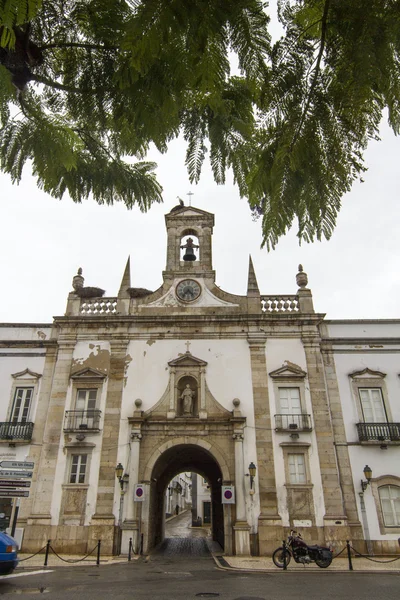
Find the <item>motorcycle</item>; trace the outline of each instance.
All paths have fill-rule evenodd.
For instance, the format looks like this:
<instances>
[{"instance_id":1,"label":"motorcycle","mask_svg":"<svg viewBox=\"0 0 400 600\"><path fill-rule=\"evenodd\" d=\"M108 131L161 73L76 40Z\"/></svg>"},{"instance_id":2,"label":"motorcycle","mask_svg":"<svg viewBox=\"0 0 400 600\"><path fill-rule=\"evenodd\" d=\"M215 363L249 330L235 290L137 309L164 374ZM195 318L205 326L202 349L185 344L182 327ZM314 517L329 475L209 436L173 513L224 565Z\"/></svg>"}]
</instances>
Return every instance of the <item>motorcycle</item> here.
<instances>
[{"instance_id":1,"label":"motorcycle","mask_svg":"<svg viewBox=\"0 0 400 600\"><path fill-rule=\"evenodd\" d=\"M296 563L309 564L314 561L320 568L326 568L331 564L333 557L332 552L329 548L316 545L310 546L303 541L301 534L291 530L290 534L288 537L285 547L280 547L274 551L272 558L275 565L280 568L284 568L284 558L286 561L286 566L288 565L292 556Z\"/></svg>"}]
</instances>

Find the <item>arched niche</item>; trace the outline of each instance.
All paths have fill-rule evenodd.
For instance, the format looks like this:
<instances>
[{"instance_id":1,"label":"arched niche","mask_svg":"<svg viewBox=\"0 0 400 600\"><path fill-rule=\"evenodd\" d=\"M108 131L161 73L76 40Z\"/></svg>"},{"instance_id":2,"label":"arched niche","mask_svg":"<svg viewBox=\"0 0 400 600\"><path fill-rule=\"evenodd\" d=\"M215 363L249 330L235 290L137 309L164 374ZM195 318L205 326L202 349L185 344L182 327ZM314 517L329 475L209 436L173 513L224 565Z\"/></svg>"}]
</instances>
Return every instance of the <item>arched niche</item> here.
<instances>
[{"instance_id":1,"label":"arched niche","mask_svg":"<svg viewBox=\"0 0 400 600\"><path fill-rule=\"evenodd\" d=\"M199 387L197 379L194 376L185 374L178 379L176 384L177 400L177 412L178 416L188 417L197 416L199 411Z\"/></svg>"}]
</instances>

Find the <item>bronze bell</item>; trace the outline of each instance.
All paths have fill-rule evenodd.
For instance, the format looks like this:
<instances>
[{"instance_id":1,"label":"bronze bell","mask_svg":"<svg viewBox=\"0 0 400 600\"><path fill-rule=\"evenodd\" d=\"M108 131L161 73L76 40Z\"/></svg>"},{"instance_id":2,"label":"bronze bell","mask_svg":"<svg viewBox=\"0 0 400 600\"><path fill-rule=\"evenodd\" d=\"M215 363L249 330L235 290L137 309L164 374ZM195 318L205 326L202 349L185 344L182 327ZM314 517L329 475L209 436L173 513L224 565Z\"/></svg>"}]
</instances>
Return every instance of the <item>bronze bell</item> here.
<instances>
[{"instance_id":1,"label":"bronze bell","mask_svg":"<svg viewBox=\"0 0 400 600\"><path fill-rule=\"evenodd\" d=\"M185 253L183 257L184 262L185 261L194 261L196 260L196 256L194 252L194 248L199 248L199 246L193 244L193 240L192 238L188 238L187 243L183 246L181 246L181 249L185 249Z\"/></svg>"}]
</instances>

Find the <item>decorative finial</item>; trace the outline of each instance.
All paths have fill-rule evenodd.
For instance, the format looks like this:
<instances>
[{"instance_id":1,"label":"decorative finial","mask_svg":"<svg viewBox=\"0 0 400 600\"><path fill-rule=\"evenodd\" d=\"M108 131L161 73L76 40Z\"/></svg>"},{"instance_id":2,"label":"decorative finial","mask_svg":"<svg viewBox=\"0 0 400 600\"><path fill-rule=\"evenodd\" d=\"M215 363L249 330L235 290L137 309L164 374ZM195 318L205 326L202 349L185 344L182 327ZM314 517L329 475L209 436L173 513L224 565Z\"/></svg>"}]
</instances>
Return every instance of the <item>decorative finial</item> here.
<instances>
[{"instance_id":1,"label":"decorative finial","mask_svg":"<svg viewBox=\"0 0 400 600\"><path fill-rule=\"evenodd\" d=\"M300 289L305 289L308 283L308 278L307 274L303 271L303 266L299 263L298 269L298 273L296 276L296 282Z\"/></svg>"},{"instance_id":2,"label":"decorative finial","mask_svg":"<svg viewBox=\"0 0 400 600\"><path fill-rule=\"evenodd\" d=\"M238 398L234 398L232 402L234 406L237 409L238 408L240 404L240 400Z\"/></svg>"},{"instance_id":3,"label":"decorative finial","mask_svg":"<svg viewBox=\"0 0 400 600\"><path fill-rule=\"evenodd\" d=\"M194 194L194 193L190 191L185 195L189 196L189 205L191 208L191 203L192 197Z\"/></svg>"},{"instance_id":4,"label":"decorative finial","mask_svg":"<svg viewBox=\"0 0 400 600\"><path fill-rule=\"evenodd\" d=\"M138 399L135 400L135 406L138 408L136 409L140 409L140 408L142 405L142 400L138 398Z\"/></svg>"},{"instance_id":5,"label":"decorative finial","mask_svg":"<svg viewBox=\"0 0 400 600\"><path fill-rule=\"evenodd\" d=\"M82 275L82 268L79 268L76 275L73 277L72 286L75 291L79 290L79 289L83 288L84 284L84 279Z\"/></svg>"}]
</instances>

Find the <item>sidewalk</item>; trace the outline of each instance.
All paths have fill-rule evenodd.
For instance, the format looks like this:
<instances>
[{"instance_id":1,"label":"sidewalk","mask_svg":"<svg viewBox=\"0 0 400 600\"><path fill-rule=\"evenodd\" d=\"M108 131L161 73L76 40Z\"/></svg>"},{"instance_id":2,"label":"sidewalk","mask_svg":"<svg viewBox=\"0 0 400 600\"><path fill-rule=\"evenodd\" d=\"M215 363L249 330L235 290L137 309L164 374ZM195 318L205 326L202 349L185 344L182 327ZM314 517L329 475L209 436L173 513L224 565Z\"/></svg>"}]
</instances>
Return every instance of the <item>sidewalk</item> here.
<instances>
[{"instance_id":1,"label":"sidewalk","mask_svg":"<svg viewBox=\"0 0 400 600\"><path fill-rule=\"evenodd\" d=\"M368 573L379 572L384 572L392 574L400 574L400 556L395 562L384 562L392 559L389 557L373 557L373 561L383 561L381 562L373 562L366 558L361 558L352 556L353 571L349 571L349 563L347 558L337 557L327 569L321 569L314 563L306 565L295 563L292 558L286 572L282 569L276 567L273 562L271 557L255 557L223 556L214 554L214 559L220 568L232 570L263 572L273 573L306 572L338 572L342 573L346 572L364 572Z\"/></svg>"}]
</instances>

